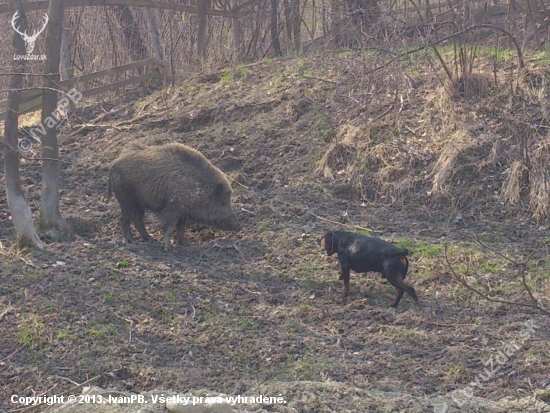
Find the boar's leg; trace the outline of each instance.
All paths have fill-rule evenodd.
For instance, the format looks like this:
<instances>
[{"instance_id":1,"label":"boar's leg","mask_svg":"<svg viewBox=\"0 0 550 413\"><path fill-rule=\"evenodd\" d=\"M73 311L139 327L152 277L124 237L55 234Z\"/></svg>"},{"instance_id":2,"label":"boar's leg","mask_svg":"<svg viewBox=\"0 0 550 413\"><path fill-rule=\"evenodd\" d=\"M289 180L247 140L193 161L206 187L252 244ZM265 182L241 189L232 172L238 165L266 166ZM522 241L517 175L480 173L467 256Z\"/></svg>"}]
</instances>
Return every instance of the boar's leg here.
<instances>
[{"instance_id":1,"label":"boar's leg","mask_svg":"<svg viewBox=\"0 0 550 413\"><path fill-rule=\"evenodd\" d=\"M164 226L164 234L162 243L163 249L167 252L171 249L171 245L170 240L171 236L177 228L181 214L180 211L167 209L159 213L159 219L163 222Z\"/></svg>"},{"instance_id":2,"label":"boar's leg","mask_svg":"<svg viewBox=\"0 0 550 413\"><path fill-rule=\"evenodd\" d=\"M145 241L150 241L151 237L147 231L144 224L144 216L145 212L144 209L138 206L135 210L134 213L134 224L136 228L142 237Z\"/></svg>"},{"instance_id":3,"label":"boar's leg","mask_svg":"<svg viewBox=\"0 0 550 413\"><path fill-rule=\"evenodd\" d=\"M128 243L132 243L135 241L132 235L130 226L134 213L135 205L134 200L130 197L123 197L122 201L120 202L122 219L121 217L123 231L125 238Z\"/></svg>"},{"instance_id":4,"label":"boar's leg","mask_svg":"<svg viewBox=\"0 0 550 413\"><path fill-rule=\"evenodd\" d=\"M177 229L176 238L179 245L184 245L185 243L185 233L184 235L185 223L186 219L183 216L179 218L177 225Z\"/></svg>"}]
</instances>

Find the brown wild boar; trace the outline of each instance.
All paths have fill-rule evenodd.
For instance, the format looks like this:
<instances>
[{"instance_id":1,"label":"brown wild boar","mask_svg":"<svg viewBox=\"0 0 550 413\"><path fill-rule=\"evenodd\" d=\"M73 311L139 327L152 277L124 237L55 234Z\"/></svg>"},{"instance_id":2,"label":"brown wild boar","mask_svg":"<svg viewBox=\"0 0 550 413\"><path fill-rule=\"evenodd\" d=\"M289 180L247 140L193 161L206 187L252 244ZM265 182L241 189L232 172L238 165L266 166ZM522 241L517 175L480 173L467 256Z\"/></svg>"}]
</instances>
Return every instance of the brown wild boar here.
<instances>
[{"instance_id":1,"label":"brown wild boar","mask_svg":"<svg viewBox=\"0 0 550 413\"><path fill-rule=\"evenodd\" d=\"M177 228L177 241L183 244L183 232L186 221L190 220L226 230L238 231L241 227L231 207L232 188L225 174L211 163L197 150L179 143L171 143L160 146L146 146L142 144L133 143L124 147L118 158L110 164L109 175L108 199L113 192L120 205L122 213L122 226L126 240L130 243L134 241L130 228L131 220L145 241L151 238L143 224L144 211L153 211L164 225L163 247L167 252L170 248L170 237Z\"/></svg>"}]
</instances>

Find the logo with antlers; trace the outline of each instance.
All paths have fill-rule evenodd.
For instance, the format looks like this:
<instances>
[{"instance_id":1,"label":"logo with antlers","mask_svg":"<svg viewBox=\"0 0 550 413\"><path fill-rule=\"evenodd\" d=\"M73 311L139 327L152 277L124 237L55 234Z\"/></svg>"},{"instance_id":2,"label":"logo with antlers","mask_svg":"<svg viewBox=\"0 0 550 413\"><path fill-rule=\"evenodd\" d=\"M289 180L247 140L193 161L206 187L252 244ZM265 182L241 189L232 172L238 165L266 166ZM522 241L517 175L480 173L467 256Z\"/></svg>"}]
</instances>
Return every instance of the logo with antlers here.
<instances>
[{"instance_id":1,"label":"logo with antlers","mask_svg":"<svg viewBox=\"0 0 550 413\"><path fill-rule=\"evenodd\" d=\"M25 32L21 32L18 27L14 24L19 16L19 11L16 11L11 21L12 26L15 31L20 34L25 42L26 48L26 53L30 55L33 51L37 37L43 32L49 20L49 18L47 14L44 15L44 23L41 29L36 33L30 36L28 35L26 29Z\"/></svg>"}]
</instances>

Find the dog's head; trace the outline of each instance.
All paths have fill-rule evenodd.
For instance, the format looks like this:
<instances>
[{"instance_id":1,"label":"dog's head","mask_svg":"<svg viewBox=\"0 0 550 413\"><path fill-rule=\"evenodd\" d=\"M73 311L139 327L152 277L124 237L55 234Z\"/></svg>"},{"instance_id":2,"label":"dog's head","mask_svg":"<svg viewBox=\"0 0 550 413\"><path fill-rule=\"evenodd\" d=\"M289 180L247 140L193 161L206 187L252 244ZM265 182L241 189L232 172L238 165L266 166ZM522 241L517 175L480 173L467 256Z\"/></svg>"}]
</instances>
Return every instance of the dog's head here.
<instances>
[{"instance_id":1,"label":"dog's head","mask_svg":"<svg viewBox=\"0 0 550 413\"><path fill-rule=\"evenodd\" d=\"M338 252L338 248L334 232L330 231L325 234L323 238L321 238L319 242L322 248L323 247L326 251L328 256L330 256L337 252Z\"/></svg>"}]
</instances>

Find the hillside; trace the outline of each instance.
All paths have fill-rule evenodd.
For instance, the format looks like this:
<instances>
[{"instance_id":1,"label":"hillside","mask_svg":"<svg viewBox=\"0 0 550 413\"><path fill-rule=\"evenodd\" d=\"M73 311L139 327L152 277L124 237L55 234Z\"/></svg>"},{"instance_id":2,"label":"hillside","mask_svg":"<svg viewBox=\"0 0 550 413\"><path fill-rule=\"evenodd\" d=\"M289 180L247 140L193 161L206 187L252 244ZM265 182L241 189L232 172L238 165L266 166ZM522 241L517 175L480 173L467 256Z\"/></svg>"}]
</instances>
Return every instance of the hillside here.
<instances>
[{"instance_id":1,"label":"hillside","mask_svg":"<svg viewBox=\"0 0 550 413\"><path fill-rule=\"evenodd\" d=\"M346 411L427 411L441 397L468 387L508 343L523 341L493 376L476 389L467 410L461 410L448 399L448 411L472 411L485 398L487 411L550 411L545 392L550 391L550 323L548 317L535 308L488 301L464 287L453 275L453 271L483 293L506 301L531 302L521 283L523 273L536 299L547 308L550 294L546 180L548 74L534 55L525 74L503 69L494 83L491 60L481 58L468 94L411 55L407 70L391 65L381 70L369 54L345 51L302 58L270 60L195 77L144 98L92 104L80 110L62 130L62 213L74 224L75 239L49 243L45 252L16 252L5 198L0 199L0 330L0 409L18 408L9 402L10 395L57 394L100 374L97 386L133 393L169 389L182 393L203 389L230 394L253 394L256 390L280 392L295 404L268 406L266 411L339 411L348 394L353 393ZM106 202L108 165L131 140L151 145L179 141L197 149L232 178L235 205L244 230L236 234L195 226L186 231L187 244L165 254L158 243L124 244L117 201ZM336 259L325 256L317 241L329 229L346 229L390 239L412 251L408 279L418 292L424 307L416 308L407 296L395 311L389 307L395 289L377 276L352 274L350 299L344 304ZM40 163L25 160L21 174L34 212L39 209ZM152 215L146 221L150 233L160 241L160 226ZM382 399L367 407L357 402L376 395ZM315 393L316 407L300 401ZM39 157L38 144L27 154ZM499 64L509 67L514 57L509 57ZM503 401L525 398L521 405ZM526 323L536 326L525 336ZM520 264L529 258L524 273ZM529 165L521 156L529 152Z\"/></svg>"}]
</instances>

